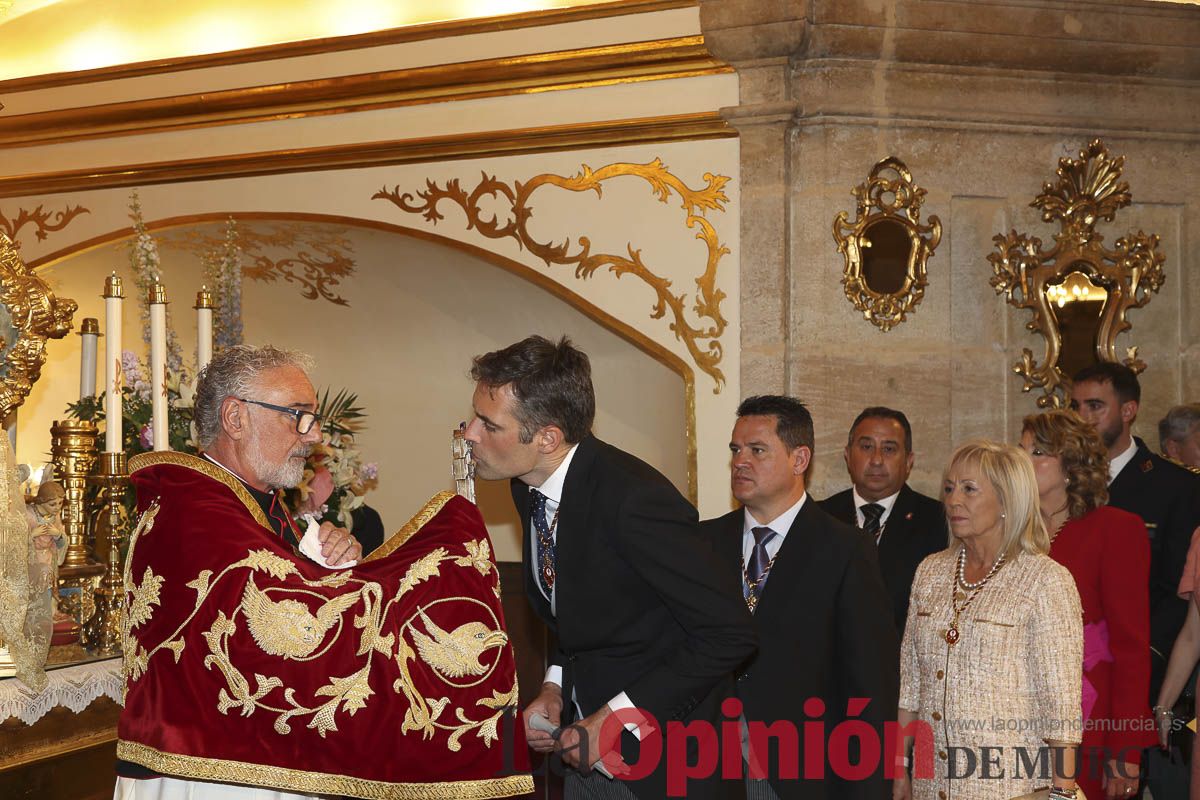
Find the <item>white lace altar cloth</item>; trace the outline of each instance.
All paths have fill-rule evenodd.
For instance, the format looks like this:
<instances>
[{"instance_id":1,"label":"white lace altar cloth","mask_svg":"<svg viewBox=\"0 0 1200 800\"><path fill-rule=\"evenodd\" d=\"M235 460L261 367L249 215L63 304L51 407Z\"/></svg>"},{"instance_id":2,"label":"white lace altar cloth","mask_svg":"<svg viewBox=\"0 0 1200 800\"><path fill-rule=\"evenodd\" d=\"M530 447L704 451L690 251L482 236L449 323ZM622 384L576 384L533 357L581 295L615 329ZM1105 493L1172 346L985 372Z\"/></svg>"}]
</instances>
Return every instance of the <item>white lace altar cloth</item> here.
<instances>
[{"instance_id":1,"label":"white lace altar cloth","mask_svg":"<svg viewBox=\"0 0 1200 800\"><path fill-rule=\"evenodd\" d=\"M107 696L120 705L123 701L123 684L121 658L115 658L53 669L47 672L49 680L47 688L41 693L35 693L22 682L13 677L0 679L0 721L15 717L27 725L32 725L56 706L63 706L78 714L100 696Z\"/></svg>"}]
</instances>

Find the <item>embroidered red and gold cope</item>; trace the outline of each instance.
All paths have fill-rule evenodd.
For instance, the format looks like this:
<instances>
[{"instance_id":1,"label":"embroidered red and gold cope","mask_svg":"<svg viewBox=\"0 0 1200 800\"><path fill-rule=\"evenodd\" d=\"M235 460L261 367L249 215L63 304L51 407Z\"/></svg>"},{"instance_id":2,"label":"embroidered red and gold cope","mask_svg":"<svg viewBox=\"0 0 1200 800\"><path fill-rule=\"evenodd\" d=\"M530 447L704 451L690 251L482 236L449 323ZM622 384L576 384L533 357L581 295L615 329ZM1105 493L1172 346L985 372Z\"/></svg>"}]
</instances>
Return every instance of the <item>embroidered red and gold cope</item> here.
<instances>
[{"instance_id":1,"label":"embroidered red and gold cope","mask_svg":"<svg viewBox=\"0 0 1200 800\"><path fill-rule=\"evenodd\" d=\"M499 578L483 520L474 504L447 492L439 495L366 561L350 569L328 570L297 554L272 531L256 501L236 479L205 460L176 452L137 455L130 464L140 514L126 560L125 707L119 723L118 757L170 776L366 798L492 798L532 792L524 732L513 711L517 703L516 669L501 610Z\"/></svg>"}]
</instances>

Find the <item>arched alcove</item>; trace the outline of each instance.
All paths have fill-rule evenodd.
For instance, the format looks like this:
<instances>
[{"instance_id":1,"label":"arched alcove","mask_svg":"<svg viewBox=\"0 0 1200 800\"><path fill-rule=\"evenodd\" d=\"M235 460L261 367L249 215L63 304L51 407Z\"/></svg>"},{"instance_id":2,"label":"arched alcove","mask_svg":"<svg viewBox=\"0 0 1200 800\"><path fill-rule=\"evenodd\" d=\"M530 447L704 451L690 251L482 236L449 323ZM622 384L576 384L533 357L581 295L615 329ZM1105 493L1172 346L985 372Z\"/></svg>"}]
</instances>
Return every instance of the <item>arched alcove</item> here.
<instances>
[{"instance_id":1,"label":"arched alcove","mask_svg":"<svg viewBox=\"0 0 1200 800\"><path fill-rule=\"evenodd\" d=\"M317 358L316 385L354 391L369 415L359 443L364 459L380 464L380 487L367 497L391 531L401 526L431 494L448 487L450 430L470 414L470 357L535 333L553 337L568 335L591 356L597 395L596 433L654 464L687 493L695 454L688 435L691 376L677 358L644 341L581 300L522 266L487 253L395 227L338 218L259 215L238 221L246 251L243 303L244 340L302 349ZM220 214L186 220L166 220L151 227L159 244L172 321L186 364L195 363L195 294L203 282L202 254L221 240L224 222ZM42 260L37 270L59 294L79 301L78 319L103 316L101 293L104 276L114 269L132 287L127 231L119 231ZM20 411L19 459L27 463L44 461L49 448L49 426L78 395L79 339L51 347L43 376ZM506 484L480 484L479 500L501 560L519 560L521 543ZM144 355L136 297L125 302L124 347Z\"/></svg>"}]
</instances>

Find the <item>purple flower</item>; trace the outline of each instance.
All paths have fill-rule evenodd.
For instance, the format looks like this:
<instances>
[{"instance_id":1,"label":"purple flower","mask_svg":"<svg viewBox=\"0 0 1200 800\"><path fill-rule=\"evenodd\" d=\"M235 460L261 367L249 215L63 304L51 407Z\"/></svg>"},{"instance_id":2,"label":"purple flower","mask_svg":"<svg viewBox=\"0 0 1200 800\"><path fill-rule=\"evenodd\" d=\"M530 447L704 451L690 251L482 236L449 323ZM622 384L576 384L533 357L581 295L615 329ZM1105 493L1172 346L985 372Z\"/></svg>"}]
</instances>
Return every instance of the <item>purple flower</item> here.
<instances>
[{"instance_id":1,"label":"purple flower","mask_svg":"<svg viewBox=\"0 0 1200 800\"><path fill-rule=\"evenodd\" d=\"M135 353L129 350L123 350L121 356L121 367L124 379L123 381L125 386L133 386L144 379L139 360Z\"/></svg>"},{"instance_id":2,"label":"purple flower","mask_svg":"<svg viewBox=\"0 0 1200 800\"><path fill-rule=\"evenodd\" d=\"M141 430L139 434L139 442L145 449L149 450L153 448L153 422L146 424Z\"/></svg>"},{"instance_id":3,"label":"purple flower","mask_svg":"<svg viewBox=\"0 0 1200 800\"><path fill-rule=\"evenodd\" d=\"M361 469L361 478L365 481L373 481L377 479L378 475L378 465L374 462L370 462L363 465Z\"/></svg>"}]
</instances>

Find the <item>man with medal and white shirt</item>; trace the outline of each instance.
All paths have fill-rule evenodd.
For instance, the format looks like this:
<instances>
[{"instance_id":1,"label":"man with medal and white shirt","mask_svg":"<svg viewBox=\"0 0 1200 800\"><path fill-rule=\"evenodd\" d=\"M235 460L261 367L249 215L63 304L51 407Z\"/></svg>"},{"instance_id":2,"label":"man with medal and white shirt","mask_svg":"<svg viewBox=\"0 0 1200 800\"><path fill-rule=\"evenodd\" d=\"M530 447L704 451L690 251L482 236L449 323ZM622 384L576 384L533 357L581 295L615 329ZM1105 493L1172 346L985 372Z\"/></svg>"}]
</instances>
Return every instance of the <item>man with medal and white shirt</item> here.
<instances>
[{"instance_id":1,"label":"man with medal and white shirt","mask_svg":"<svg viewBox=\"0 0 1200 800\"><path fill-rule=\"evenodd\" d=\"M945 548L949 539L942 502L916 492L906 483L914 464L911 424L902 412L885 407L872 407L862 410L851 427L844 456L852 487L821 502L822 508L837 519L857 527L876 545L881 569L891 600L897 633L902 640L908 611L911 587L917 566L926 557Z\"/></svg>"},{"instance_id":2,"label":"man with medal and white shirt","mask_svg":"<svg viewBox=\"0 0 1200 800\"><path fill-rule=\"evenodd\" d=\"M667 796L665 757L646 777L630 781L629 765L641 762L643 739L654 725L638 712L648 712L657 722L659 736L671 721L719 721L717 686L753 653L754 640L749 616L734 586L723 581L721 565L699 531L695 510L666 478L644 462L592 436L595 401L588 357L565 338L557 342L534 336L474 359L473 418L465 430L480 479L508 479L525 534L524 565L527 598L557 639L542 691L524 711L527 741L535 751L558 751L571 769L565 776L565 798L661 798ZM688 798L737 798L744 789L739 781L722 781L719 772L686 782ZM617 779L609 780L595 767L600 758ZM612 713L624 710L634 716L609 721Z\"/></svg>"},{"instance_id":3,"label":"man with medal and white shirt","mask_svg":"<svg viewBox=\"0 0 1200 800\"><path fill-rule=\"evenodd\" d=\"M1142 440L1130 432L1140 406L1141 391L1138 377L1129 367L1113 362L1099 362L1074 374L1071 391L1071 408L1095 427L1107 447L1109 458L1109 505L1140 515L1145 523L1150 540L1150 614L1151 674L1149 703L1155 703L1174 642L1185 621L1188 603L1177 594L1193 533L1200 524L1200 477L1150 451ZM1187 796L1188 772L1186 765L1153 746L1146 751L1145 780L1155 798ZM1181 746L1183 753L1190 752L1190 745L1176 740L1187 735L1180 725L1171 747Z\"/></svg>"},{"instance_id":4,"label":"man with medal and white shirt","mask_svg":"<svg viewBox=\"0 0 1200 800\"><path fill-rule=\"evenodd\" d=\"M734 682L733 695L741 702L750 748L744 748L748 766L765 772L765 780L747 769L748 799L821 800L828 798L884 798L890 795L881 764L870 777L857 781L841 780L829 766L830 753L823 754L823 775L817 778L804 767L797 778L780 767L788 762L807 765L805 752L781 758L780 746L757 747L755 730L778 723L797 725L818 716L828 732L853 713L881 734L898 701L898 639L873 543L853 528L833 518L806 495L806 474L812 457L814 440L812 416L799 400L784 396L755 396L742 401L730 441L732 493L743 507L701 524L724 563L729 585L739 587L753 616L760 649ZM820 700L822 711L815 711L809 700ZM844 763L845 754L832 754Z\"/></svg>"}]
</instances>

